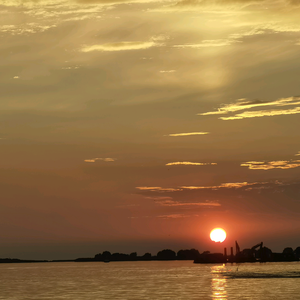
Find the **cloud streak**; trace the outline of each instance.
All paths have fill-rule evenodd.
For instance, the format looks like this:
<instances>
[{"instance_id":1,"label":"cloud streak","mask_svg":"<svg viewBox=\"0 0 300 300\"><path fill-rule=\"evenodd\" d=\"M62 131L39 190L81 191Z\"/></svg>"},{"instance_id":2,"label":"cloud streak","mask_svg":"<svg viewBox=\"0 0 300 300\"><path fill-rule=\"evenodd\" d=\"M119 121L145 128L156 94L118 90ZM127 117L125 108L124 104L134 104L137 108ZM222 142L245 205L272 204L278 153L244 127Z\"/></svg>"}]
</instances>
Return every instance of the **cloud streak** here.
<instances>
[{"instance_id":1,"label":"cloud streak","mask_svg":"<svg viewBox=\"0 0 300 300\"><path fill-rule=\"evenodd\" d=\"M289 161L272 161L266 162L256 161L252 161L246 162L241 164L242 167L247 167L252 170L261 170L280 169L290 169L300 167L300 160L291 160Z\"/></svg>"},{"instance_id":2,"label":"cloud streak","mask_svg":"<svg viewBox=\"0 0 300 300\"><path fill-rule=\"evenodd\" d=\"M158 72L163 73L173 73L177 71L175 70L161 70Z\"/></svg>"},{"instance_id":3,"label":"cloud streak","mask_svg":"<svg viewBox=\"0 0 300 300\"><path fill-rule=\"evenodd\" d=\"M196 49L210 47L220 47L232 45L233 43L237 43L239 41L232 39L220 39L218 40L204 40L200 43L196 44L187 44L175 45L172 47L177 48L192 48Z\"/></svg>"},{"instance_id":4,"label":"cloud streak","mask_svg":"<svg viewBox=\"0 0 300 300\"><path fill-rule=\"evenodd\" d=\"M210 201L202 202L182 202L171 200L157 200L156 203L162 206L176 207L189 206L204 206L217 207L221 206L221 204L217 202L208 202Z\"/></svg>"},{"instance_id":5,"label":"cloud streak","mask_svg":"<svg viewBox=\"0 0 300 300\"><path fill-rule=\"evenodd\" d=\"M183 189L177 188L171 188L155 187L150 187L144 186L146 187L137 187L135 188L141 191L145 191L160 192L173 192L180 191Z\"/></svg>"},{"instance_id":6,"label":"cloud streak","mask_svg":"<svg viewBox=\"0 0 300 300\"><path fill-rule=\"evenodd\" d=\"M224 183L220 185L216 186L182 186L180 187L181 189L194 190L208 189L212 190L216 190L224 188L229 189L233 189L231 188L238 189L244 187L246 187L256 185L260 183L255 182L251 183L245 182L237 182L235 183ZM260 184L262 184L261 182Z\"/></svg>"},{"instance_id":7,"label":"cloud streak","mask_svg":"<svg viewBox=\"0 0 300 300\"><path fill-rule=\"evenodd\" d=\"M163 215L157 216L157 218L168 219L173 219L184 218L189 217L189 215L181 214L171 214L167 215Z\"/></svg>"},{"instance_id":8,"label":"cloud streak","mask_svg":"<svg viewBox=\"0 0 300 300\"><path fill-rule=\"evenodd\" d=\"M106 51L110 52L119 51L140 50L148 49L152 47L160 46L165 45L161 42L167 38L163 36L154 36L156 37L152 37L149 41L125 41L110 43L99 44L87 46L87 45L81 48L81 52L88 53L88 52L101 51Z\"/></svg>"},{"instance_id":9,"label":"cloud streak","mask_svg":"<svg viewBox=\"0 0 300 300\"><path fill-rule=\"evenodd\" d=\"M182 165L190 165L197 166L212 165L217 165L217 163L204 163L190 162L185 161L181 162L175 162L167 163L166 166Z\"/></svg>"},{"instance_id":10,"label":"cloud streak","mask_svg":"<svg viewBox=\"0 0 300 300\"><path fill-rule=\"evenodd\" d=\"M268 182L233 182L231 183L223 183L219 185L207 186L180 186L175 188L153 187L136 187L138 190L146 192L146 191L153 192L180 192L186 190L210 190L229 189L233 189L250 188L255 186L259 186L260 187L268 184ZM170 197L162 197L156 198L156 197L152 199L155 200L172 200L172 198ZM250 163L256 163L254 162L247 162ZM259 163L264 163L262 162L256 162Z\"/></svg>"},{"instance_id":11,"label":"cloud streak","mask_svg":"<svg viewBox=\"0 0 300 300\"><path fill-rule=\"evenodd\" d=\"M87 52L98 51L115 51L134 50L140 50L150 48L156 45L157 44L151 41L149 42L123 42L113 43L109 43L98 45L87 46L83 47L81 51L87 53Z\"/></svg>"},{"instance_id":12,"label":"cloud streak","mask_svg":"<svg viewBox=\"0 0 300 300\"><path fill-rule=\"evenodd\" d=\"M112 158L93 158L91 159L85 159L84 162L91 163L95 163L97 161L112 162L113 162L116 160Z\"/></svg>"},{"instance_id":13,"label":"cloud streak","mask_svg":"<svg viewBox=\"0 0 300 300\"><path fill-rule=\"evenodd\" d=\"M300 113L300 97L290 97L286 98L282 98L274 101L267 102L259 100L240 99L236 102L221 106L217 111L211 111L197 114L202 116L213 115L226 114L233 113L239 111L246 110L246 111L231 116L225 117L219 117L219 119L224 120L235 120L240 119L260 117L273 116L287 115L298 114ZM267 106L273 106L274 108L279 107L292 106L296 106L295 108L287 109L280 109L258 110L251 110L253 109Z\"/></svg>"},{"instance_id":14,"label":"cloud streak","mask_svg":"<svg viewBox=\"0 0 300 300\"><path fill-rule=\"evenodd\" d=\"M298 107L293 109L279 110L272 110L252 111L247 111L240 114L237 114L233 116L229 117L221 117L218 119L227 120L235 120L249 118L272 116L291 115L300 113L300 107Z\"/></svg>"},{"instance_id":15,"label":"cloud streak","mask_svg":"<svg viewBox=\"0 0 300 300\"><path fill-rule=\"evenodd\" d=\"M176 133L167 135L167 136L174 137L190 136L197 135L206 135L210 133L208 132L191 132L187 133Z\"/></svg>"}]
</instances>

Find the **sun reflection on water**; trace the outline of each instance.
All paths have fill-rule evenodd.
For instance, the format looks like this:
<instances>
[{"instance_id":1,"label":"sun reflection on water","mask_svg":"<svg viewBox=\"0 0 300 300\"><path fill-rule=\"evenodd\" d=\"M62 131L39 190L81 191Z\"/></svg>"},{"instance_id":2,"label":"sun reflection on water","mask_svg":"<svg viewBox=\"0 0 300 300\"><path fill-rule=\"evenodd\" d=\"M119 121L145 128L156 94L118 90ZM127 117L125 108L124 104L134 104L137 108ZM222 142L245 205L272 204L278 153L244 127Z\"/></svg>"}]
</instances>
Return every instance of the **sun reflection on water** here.
<instances>
[{"instance_id":1,"label":"sun reflection on water","mask_svg":"<svg viewBox=\"0 0 300 300\"><path fill-rule=\"evenodd\" d=\"M221 266L212 266L211 269L211 273L212 277L211 281L212 297L213 300L227 299L227 294L226 290L227 284L227 280L223 275L224 272L226 272L225 264Z\"/></svg>"}]
</instances>

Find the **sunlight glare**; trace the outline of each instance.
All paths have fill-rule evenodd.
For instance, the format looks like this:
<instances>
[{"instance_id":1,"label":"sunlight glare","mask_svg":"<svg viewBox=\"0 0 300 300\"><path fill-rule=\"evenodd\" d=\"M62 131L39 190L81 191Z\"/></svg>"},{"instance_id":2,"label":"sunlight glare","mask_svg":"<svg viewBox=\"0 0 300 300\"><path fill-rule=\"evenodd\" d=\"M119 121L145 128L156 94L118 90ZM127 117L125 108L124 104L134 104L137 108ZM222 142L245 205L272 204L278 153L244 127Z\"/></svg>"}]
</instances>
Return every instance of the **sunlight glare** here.
<instances>
[{"instance_id":1,"label":"sunlight glare","mask_svg":"<svg viewBox=\"0 0 300 300\"><path fill-rule=\"evenodd\" d=\"M219 242L222 243L226 238L226 232L221 228L216 228L211 231L210 236L211 240L215 242Z\"/></svg>"}]
</instances>

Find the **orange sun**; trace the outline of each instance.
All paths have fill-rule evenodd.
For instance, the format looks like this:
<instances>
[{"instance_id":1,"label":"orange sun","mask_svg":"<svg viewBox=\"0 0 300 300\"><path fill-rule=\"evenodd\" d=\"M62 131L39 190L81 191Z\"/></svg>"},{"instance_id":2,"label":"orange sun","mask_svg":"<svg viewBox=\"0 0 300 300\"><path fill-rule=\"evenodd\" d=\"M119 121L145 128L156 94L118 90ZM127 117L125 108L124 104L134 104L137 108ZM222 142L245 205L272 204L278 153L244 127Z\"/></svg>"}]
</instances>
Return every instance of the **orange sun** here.
<instances>
[{"instance_id":1,"label":"orange sun","mask_svg":"<svg viewBox=\"0 0 300 300\"><path fill-rule=\"evenodd\" d=\"M210 236L211 240L215 242L219 242L222 243L226 238L226 232L221 228L216 228L211 231Z\"/></svg>"}]
</instances>

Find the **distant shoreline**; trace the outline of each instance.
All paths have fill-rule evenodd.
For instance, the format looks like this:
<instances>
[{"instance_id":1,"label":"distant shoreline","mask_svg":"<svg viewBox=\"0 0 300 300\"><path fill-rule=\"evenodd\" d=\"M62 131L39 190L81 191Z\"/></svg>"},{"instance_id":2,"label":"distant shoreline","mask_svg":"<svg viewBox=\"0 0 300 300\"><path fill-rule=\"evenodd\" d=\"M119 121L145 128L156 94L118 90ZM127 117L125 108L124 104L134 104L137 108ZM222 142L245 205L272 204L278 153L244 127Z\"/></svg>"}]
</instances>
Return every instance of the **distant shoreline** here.
<instances>
[{"instance_id":1,"label":"distant shoreline","mask_svg":"<svg viewBox=\"0 0 300 300\"><path fill-rule=\"evenodd\" d=\"M298 247L294 250L289 247L285 248L282 253L273 253L268 247L263 247L263 243L256 245L249 249L240 250L238 243L236 241L236 255L233 254L233 247L231 247L231 254L227 256L227 249L224 247L224 253L210 253L209 251L205 251L202 253L195 249L185 250L180 250L176 253L175 251L168 249L161 250L154 257L150 253L146 253L142 256L138 256L136 252L133 252L129 254L117 253L110 253L108 250L97 254L93 257L58 260L60 259L52 260L28 260L13 258L0 258L0 263L44 263L67 262L102 262L106 263L111 262L118 262L127 261L131 262L136 261L181 261L185 260L194 261L194 263L207 264L207 263L216 264L223 263L270 262L288 262L299 261L300 257L300 247Z\"/></svg>"}]
</instances>

